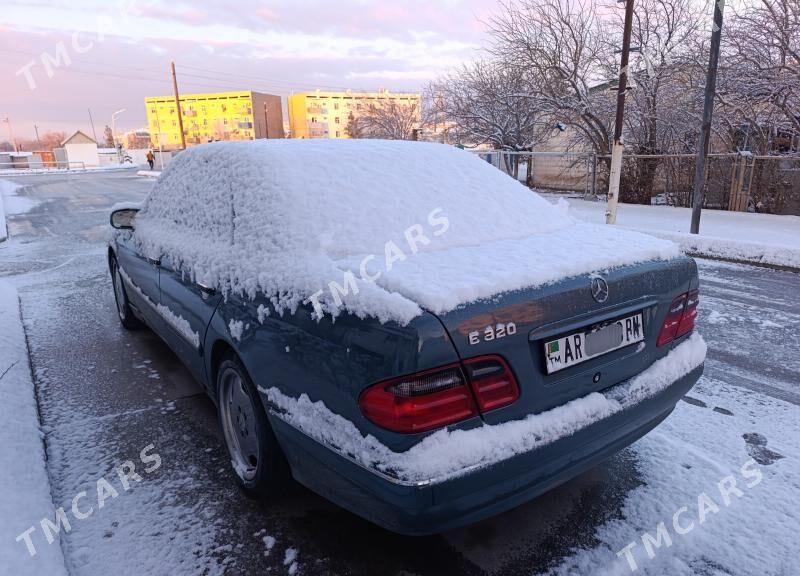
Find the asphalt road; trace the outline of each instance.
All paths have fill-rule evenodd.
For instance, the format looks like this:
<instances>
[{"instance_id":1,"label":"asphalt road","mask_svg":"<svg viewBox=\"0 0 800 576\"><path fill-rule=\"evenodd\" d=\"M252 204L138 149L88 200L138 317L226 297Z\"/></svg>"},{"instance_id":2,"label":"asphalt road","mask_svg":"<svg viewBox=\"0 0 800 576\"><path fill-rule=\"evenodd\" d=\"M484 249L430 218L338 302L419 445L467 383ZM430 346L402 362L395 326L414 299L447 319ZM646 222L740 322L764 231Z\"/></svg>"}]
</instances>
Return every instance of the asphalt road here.
<instances>
[{"instance_id":1,"label":"asphalt road","mask_svg":"<svg viewBox=\"0 0 800 576\"><path fill-rule=\"evenodd\" d=\"M106 574L123 571L138 574L285 574L292 562L284 563L289 547L297 551L298 573L376 575L529 574L548 569L575 549L594 545L594 528L618 516L627 493L644 482L636 451L629 449L555 491L517 509L465 529L427 538L403 538L379 529L302 488L270 504L256 504L236 489L217 426L213 404L176 358L150 331L125 332L118 326L105 259L108 209L117 202L143 199L152 183L129 172L60 176L33 176L14 179L27 187L21 193L42 203L27 213L10 218L11 241L0 247L0 276L7 277L19 288L44 427L55 502L68 503L73 495L110 473L118 462L138 459L139 450L152 443L162 459L162 466L64 537L63 545L72 574ZM700 261L702 281L701 325L710 348L706 374L740 387L745 393L772 396L800 406L800 275L740 265Z\"/></svg>"}]
</instances>

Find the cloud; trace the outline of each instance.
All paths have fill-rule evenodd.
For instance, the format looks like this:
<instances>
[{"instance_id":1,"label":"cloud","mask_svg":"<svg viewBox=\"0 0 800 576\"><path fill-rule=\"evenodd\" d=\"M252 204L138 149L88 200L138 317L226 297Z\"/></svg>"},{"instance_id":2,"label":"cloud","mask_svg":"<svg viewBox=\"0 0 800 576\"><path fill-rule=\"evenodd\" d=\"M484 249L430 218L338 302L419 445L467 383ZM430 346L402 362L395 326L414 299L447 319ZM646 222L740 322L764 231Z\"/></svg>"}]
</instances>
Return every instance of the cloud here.
<instances>
[{"instance_id":1,"label":"cloud","mask_svg":"<svg viewBox=\"0 0 800 576\"><path fill-rule=\"evenodd\" d=\"M184 91L217 91L227 89L256 89L285 95L295 90L343 87L374 90L378 85L395 90L416 90L439 72L474 57L477 47L485 41L483 23L495 6L495 0L407 0L403 2L368 0L275 0L266 4L256 0L241 0L232 11L229 0L207 0L202 3L147 0L6 0L0 15L0 68L6 113L19 118L20 132L32 131L32 123L63 123L53 128L85 128L86 107L128 108L129 112L120 116L119 126L136 127L144 124L144 96L170 93L170 80L167 71L170 60L176 61ZM59 41L69 45L76 30L83 44L95 39L94 48L84 53L70 52L71 65L57 69L52 79L46 77L39 58L45 52L53 54ZM38 76L38 89L31 92L17 70L31 60L39 63L30 70Z\"/></svg>"}]
</instances>

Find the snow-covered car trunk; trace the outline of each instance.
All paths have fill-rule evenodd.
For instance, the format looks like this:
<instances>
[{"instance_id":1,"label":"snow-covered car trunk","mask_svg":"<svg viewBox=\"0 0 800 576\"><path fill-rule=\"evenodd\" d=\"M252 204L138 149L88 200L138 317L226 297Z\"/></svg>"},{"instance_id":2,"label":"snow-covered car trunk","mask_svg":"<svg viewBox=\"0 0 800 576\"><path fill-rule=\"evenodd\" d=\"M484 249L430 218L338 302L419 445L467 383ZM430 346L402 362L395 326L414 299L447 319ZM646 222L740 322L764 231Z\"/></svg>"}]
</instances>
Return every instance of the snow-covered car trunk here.
<instances>
[{"instance_id":1,"label":"snow-covered car trunk","mask_svg":"<svg viewBox=\"0 0 800 576\"><path fill-rule=\"evenodd\" d=\"M519 398L506 406L482 413L483 420L492 424L521 418L527 415L548 410L572 400L610 387L643 371L671 348L671 342L658 346L658 338L671 305L677 297L697 288L696 266L689 257L665 261L654 261L615 269L602 274L581 275L539 287L513 291L438 314L461 358L499 354L508 363L519 385Z\"/></svg>"}]
</instances>

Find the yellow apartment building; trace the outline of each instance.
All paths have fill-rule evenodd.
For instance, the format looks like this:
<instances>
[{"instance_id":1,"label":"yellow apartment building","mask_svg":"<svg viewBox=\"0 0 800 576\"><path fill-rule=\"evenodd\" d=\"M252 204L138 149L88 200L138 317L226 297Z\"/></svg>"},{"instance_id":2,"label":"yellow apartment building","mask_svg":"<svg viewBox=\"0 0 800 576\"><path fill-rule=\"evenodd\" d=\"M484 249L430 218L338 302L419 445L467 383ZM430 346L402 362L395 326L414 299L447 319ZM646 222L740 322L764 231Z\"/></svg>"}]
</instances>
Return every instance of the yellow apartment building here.
<instances>
[{"instance_id":1,"label":"yellow apartment building","mask_svg":"<svg viewBox=\"0 0 800 576\"><path fill-rule=\"evenodd\" d=\"M357 116L372 104L379 106L389 101L395 101L398 105L407 106L416 105L416 116L421 116L420 95L409 93L393 93L386 90L375 92L360 92L352 91L336 92L316 90L312 92L295 93L288 97L288 108L291 138L321 138L344 139L349 138L346 129L350 115Z\"/></svg>"},{"instance_id":2,"label":"yellow apartment building","mask_svg":"<svg viewBox=\"0 0 800 576\"><path fill-rule=\"evenodd\" d=\"M184 133L187 147L211 141L240 140L250 140L264 138L284 138L282 102L279 96L251 91L230 92L180 95ZM168 150L181 148L181 141L178 117L174 96L145 97L146 114L153 147Z\"/></svg>"}]
</instances>

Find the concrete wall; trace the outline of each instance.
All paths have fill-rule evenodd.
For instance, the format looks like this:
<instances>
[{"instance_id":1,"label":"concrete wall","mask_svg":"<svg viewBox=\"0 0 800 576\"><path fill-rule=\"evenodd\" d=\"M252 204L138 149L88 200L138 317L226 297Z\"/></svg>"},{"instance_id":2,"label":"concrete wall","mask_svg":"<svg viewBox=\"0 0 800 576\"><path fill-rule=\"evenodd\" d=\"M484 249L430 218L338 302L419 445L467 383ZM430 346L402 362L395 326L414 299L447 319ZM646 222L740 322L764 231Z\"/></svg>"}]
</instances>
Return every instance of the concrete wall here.
<instances>
[{"instance_id":1,"label":"concrete wall","mask_svg":"<svg viewBox=\"0 0 800 576\"><path fill-rule=\"evenodd\" d=\"M87 167L100 165L97 145L94 143L69 143L64 146L67 155L67 159L70 164L70 168L80 168L80 164L74 164L82 162Z\"/></svg>"},{"instance_id":2,"label":"concrete wall","mask_svg":"<svg viewBox=\"0 0 800 576\"><path fill-rule=\"evenodd\" d=\"M119 164L119 156L116 150L112 152L98 152L98 166L106 166L115 165Z\"/></svg>"}]
</instances>

